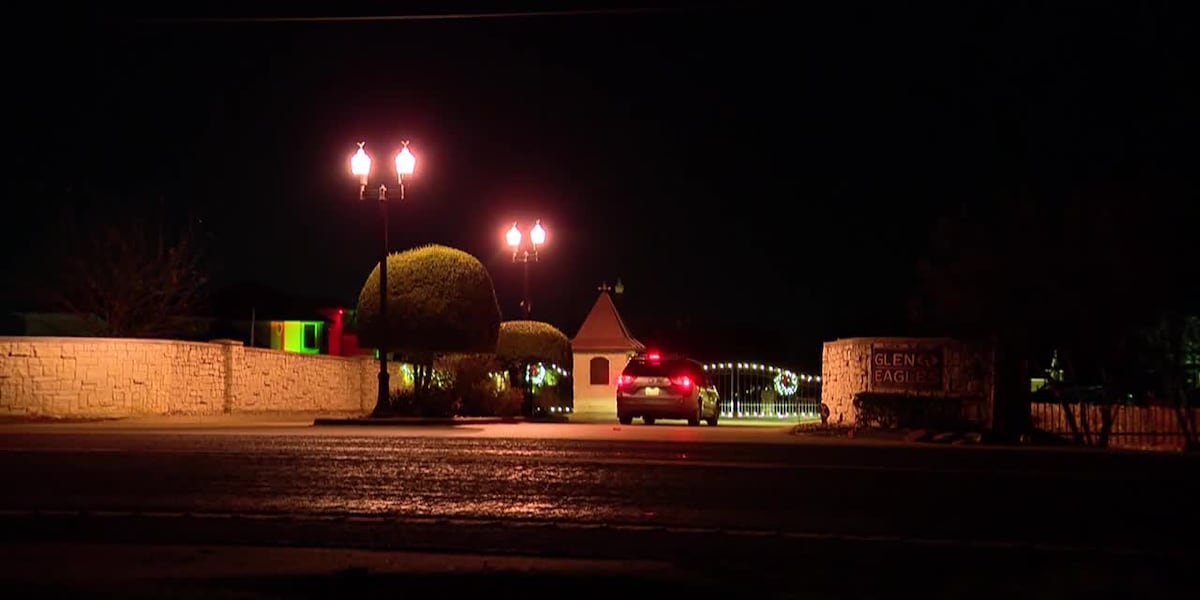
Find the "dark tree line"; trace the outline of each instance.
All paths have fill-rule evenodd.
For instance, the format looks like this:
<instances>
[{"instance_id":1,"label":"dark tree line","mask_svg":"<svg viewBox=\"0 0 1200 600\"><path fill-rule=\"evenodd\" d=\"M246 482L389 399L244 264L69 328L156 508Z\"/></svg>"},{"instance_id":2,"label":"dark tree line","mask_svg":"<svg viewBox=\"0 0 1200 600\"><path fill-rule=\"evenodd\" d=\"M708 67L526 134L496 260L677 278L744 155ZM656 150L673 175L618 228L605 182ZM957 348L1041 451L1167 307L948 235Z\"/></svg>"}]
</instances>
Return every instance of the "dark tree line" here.
<instances>
[{"instance_id":1,"label":"dark tree line","mask_svg":"<svg viewBox=\"0 0 1200 600\"><path fill-rule=\"evenodd\" d=\"M1042 374L1053 354L1059 359L1061 390L1083 384L1103 386L1105 406L1118 403L1130 394L1151 394L1179 408L1188 408L1187 360L1191 318L1200 314L1197 298L1200 258L1197 247L1197 195L1194 188L1110 182L1102 186L1065 194L1013 194L962 206L935 226L929 250L918 268L919 293L911 305L914 319L931 331L992 340L996 346L997 428L1014 435L1029 430L1029 376Z\"/></svg>"}]
</instances>

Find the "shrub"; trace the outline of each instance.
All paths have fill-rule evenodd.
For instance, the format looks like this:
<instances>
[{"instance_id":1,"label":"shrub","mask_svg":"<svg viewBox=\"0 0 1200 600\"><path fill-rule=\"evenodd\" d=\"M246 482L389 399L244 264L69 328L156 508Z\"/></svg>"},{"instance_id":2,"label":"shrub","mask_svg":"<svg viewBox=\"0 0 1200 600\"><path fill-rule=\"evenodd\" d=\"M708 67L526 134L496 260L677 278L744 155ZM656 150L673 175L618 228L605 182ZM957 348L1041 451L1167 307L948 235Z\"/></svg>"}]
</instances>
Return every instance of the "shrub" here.
<instances>
[{"instance_id":1,"label":"shrub","mask_svg":"<svg viewBox=\"0 0 1200 600\"><path fill-rule=\"evenodd\" d=\"M389 405L382 414L376 416L418 416L421 412L415 396L411 388L394 390L389 394Z\"/></svg>"},{"instance_id":2,"label":"shrub","mask_svg":"<svg viewBox=\"0 0 1200 600\"><path fill-rule=\"evenodd\" d=\"M418 398L418 405L419 415L425 417L450 417L458 414L461 405L457 397L451 389L439 388L435 387L428 390Z\"/></svg>"},{"instance_id":3,"label":"shrub","mask_svg":"<svg viewBox=\"0 0 1200 600\"><path fill-rule=\"evenodd\" d=\"M523 390L509 387L492 397L489 412L490 415L507 417L520 415L524 396Z\"/></svg>"},{"instance_id":4,"label":"shrub","mask_svg":"<svg viewBox=\"0 0 1200 600\"><path fill-rule=\"evenodd\" d=\"M470 416L492 416L496 400L500 392L491 374L499 370L499 364L493 354L459 354L444 357L440 362L440 367L450 373L451 378L450 389L459 402L459 414Z\"/></svg>"},{"instance_id":5,"label":"shrub","mask_svg":"<svg viewBox=\"0 0 1200 600\"><path fill-rule=\"evenodd\" d=\"M551 414L550 406L562 406L564 398L558 386L541 386L536 389L533 396L533 414Z\"/></svg>"},{"instance_id":6,"label":"shrub","mask_svg":"<svg viewBox=\"0 0 1200 600\"><path fill-rule=\"evenodd\" d=\"M513 364L525 364L539 362L547 362L566 367L570 364L571 356L570 340L562 332L548 323L525 320L501 322L495 351L500 360Z\"/></svg>"},{"instance_id":7,"label":"shrub","mask_svg":"<svg viewBox=\"0 0 1200 600\"><path fill-rule=\"evenodd\" d=\"M525 382L525 371L529 365L536 363L549 363L562 366L569 365L571 358L570 340L559 330L548 323L524 320L502 322L496 350L497 356L508 370L513 387L524 388L524 396L521 403L521 412L527 416L534 416L538 403L534 396L535 390ZM543 386L535 392L539 393L550 386Z\"/></svg>"},{"instance_id":8,"label":"shrub","mask_svg":"<svg viewBox=\"0 0 1200 600\"><path fill-rule=\"evenodd\" d=\"M447 417L455 415L459 410L459 402L452 390L434 387L429 389L423 394L419 396L411 389L393 391L390 395L390 405L382 414L377 412L375 416L410 416L433 417Z\"/></svg>"},{"instance_id":9,"label":"shrub","mask_svg":"<svg viewBox=\"0 0 1200 600\"><path fill-rule=\"evenodd\" d=\"M360 343L367 347L385 347L393 351L430 354L453 352L494 352L499 334L500 312L491 277L482 263L466 252L439 245L429 245L393 254L388 257L388 332L380 331L379 265L375 266L361 289L356 316Z\"/></svg>"},{"instance_id":10,"label":"shrub","mask_svg":"<svg viewBox=\"0 0 1200 600\"><path fill-rule=\"evenodd\" d=\"M869 428L874 427L884 429L916 429L961 430L969 427L964 415L964 399L941 396L918 396L863 392L855 395L853 403L856 415L856 425Z\"/></svg>"}]
</instances>

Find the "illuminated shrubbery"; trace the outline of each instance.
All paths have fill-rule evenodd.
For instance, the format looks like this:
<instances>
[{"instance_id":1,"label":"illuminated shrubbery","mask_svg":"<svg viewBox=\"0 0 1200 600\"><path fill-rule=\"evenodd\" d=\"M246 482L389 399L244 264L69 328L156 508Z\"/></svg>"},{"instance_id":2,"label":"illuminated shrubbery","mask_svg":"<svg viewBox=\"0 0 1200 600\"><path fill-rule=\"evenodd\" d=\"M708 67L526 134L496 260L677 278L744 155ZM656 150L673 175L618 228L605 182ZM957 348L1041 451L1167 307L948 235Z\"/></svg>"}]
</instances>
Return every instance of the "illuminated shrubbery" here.
<instances>
[{"instance_id":1,"label":"illuminated shrubbery","mask_svg":"<svg viewBox=\"0 0 1200 600\"><path fill-rule=\"evenodd\" d=\"M482 263L466 252L439 245L429 245L390 255L388 259L388 332L384 336L379 324L379 265L373 269L360 292L357 315L357 326L361 345L376 348L386 345L392 351L410 353L489 352L495 351L500 325L500 312L491 277Z\"/></svg>"},{"instance_id":2,"label":"illuminated shrubbery","mask_svg":"<svg viewBox=\"0 0 1200 600\"><path fill-rule=\"evenodd\" d=\"M571 351L569 339L558 329L547 323L535 321L519 320L501 322L496 349L496 354L503 362L524 364L538 362L545 362L565 366L570 364Z\"/></svg>"},{"instance_id":3,"label":"illuminated shrubbery","mask_svg":"<svg viewBox=\"0 0 1200 600\"><path fill-rule=\"evenodd\" d=\"M429 245L390 255L387 260L388 276L388 315L387 332L383 331L380 320L379 267L373 269L360 292L357 314L357 326L360 344L366 347L385 348L413 365L413 401L422 414L440 414L457 410L453 402L448 402L441 396L454 393L433 384L433 363L438 356L450 353L494 353L500 326L500 312L491 277L482 263L466 252L439 245Z\"/></svg>"},{"instance_id":4,"label":"illuminated shrubbery","mask_svg":"<svg viewBox=\"0 0 1200 600\"><path fill-rule=\"evenodd\" d=\"M519 414L521 397L519 391L514 400L513 390L509 388L501 372L501 365L494 354L456 354L446 356L438 361L438 370L444 370L449 376L449 389L456 402L456 414L467 416L513 416Z\"/></svg>"},{"instance_id":5,"label":"illuminated shrubbery","mask_svg":"<svg viewBox=\"0 0 1200 600\"><path fill-rule=\"evenodd\" d=\"M545 370L545 364L564 366L569 366L571 361L570 341L562 332L548 323L524 320L502 322L495 354L508 370L513 387L523 389L522 412L533 417L536 406L546 407L560 402L561 395L556 384L535 385L527 380L526 374L531 365Z\"/></svg>"}]
</instances>

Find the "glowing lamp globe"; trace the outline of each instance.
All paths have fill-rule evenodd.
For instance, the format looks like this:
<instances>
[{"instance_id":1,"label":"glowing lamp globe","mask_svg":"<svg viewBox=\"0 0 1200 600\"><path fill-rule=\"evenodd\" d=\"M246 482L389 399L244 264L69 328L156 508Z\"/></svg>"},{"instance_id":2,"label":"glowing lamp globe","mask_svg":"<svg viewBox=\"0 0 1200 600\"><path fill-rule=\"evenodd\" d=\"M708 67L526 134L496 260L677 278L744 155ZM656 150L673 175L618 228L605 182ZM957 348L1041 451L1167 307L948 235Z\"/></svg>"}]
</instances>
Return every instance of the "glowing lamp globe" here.
<instances>
[{"instance_id":1,"label":"glowing lamp globe","mask_svg":"<svg viewBox=\"0 0 1200 600\"><path fill-rule=\"evenodd\" d=\"M518 247L521 243L522 235L515 223L506 233L506 240L508 245L514 248Z\"/></svg>"},{"instance_id":2,"label":"glowing lamp globe","mask_svg":"<svg viewBox=\"0 0 1200 600\"><path fill-rule=\"evenodd\" d=\"M413 174L415 167L415 158L406 145L405 145L395 158L396 172L401 177Z\"/></svg>"},{"instance_id":3,"label":"glowing lamp globe","mask_svg":"<svg viewBox=\"0 0 1200 600\"><path fill-rule=\"evenodd\" d=\"M532 229L530 233L531 242L535 245L540 245L544 243L546 238L546 232L539 220Z\"/></svg>"},{"instance_id":4,"label":"glowing lamp globe","mask_svg":"<svg viewBox=\"0 0 1200 600\"><path fill-rule=\"evenodd\" d=\"M357 151L351 158L351 170L354 175L364 179L369 176L371 164L371 159L365 152L363 147L364 143L359 143L359 147Z\"/></svg>"}]
</instances>

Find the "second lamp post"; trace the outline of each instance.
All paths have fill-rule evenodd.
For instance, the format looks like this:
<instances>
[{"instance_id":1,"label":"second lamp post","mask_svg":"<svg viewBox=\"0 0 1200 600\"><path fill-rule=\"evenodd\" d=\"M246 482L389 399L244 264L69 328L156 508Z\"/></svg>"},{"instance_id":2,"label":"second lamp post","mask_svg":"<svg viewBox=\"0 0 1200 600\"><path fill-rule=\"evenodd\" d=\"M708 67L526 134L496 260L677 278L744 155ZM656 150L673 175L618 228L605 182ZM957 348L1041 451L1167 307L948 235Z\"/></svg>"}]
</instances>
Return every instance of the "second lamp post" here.
<instances>
[{"instance_id":1,"label":"second lamp post","mask_svg":"<svg viewBox=\"0 0 1200 600\"><path fill-rule=\"evenodd\" d=\"M546 230L538 219L529 232L528 244L523 244L524 236L515 221L506 234L506 241L513 251L512 257L513 263L522 263L524 272L522 308L525 320L531 319L532 309L530 296L529 263L538 261L538 250L546 242Z\"/></svg>"},{"instance_id":2,"label":"second lamp post","mask_svg":"<svg viewBox=\"0 0 1200 600\"><path fill-rule=\"evenodd\" d=\"M387 368L388 336L388 305L387 260L389 252L388 237L388 187L384 184L380 184L378 194L383 230L383 248L379 263L380 267L379 287L380 293L379 326L379 366L377 400L373 413L378 415L386 411L390 404L390 393L389 376ZM365 142L359 142L357 151L351 159L351 171L360 180L360 200L366 200L365 192L371 170L371 159L364 150ZM415 158L409 150L407 140L395 158L395 166L400 200L404 199L404 177L413 174L415 166Z\"/></svg>"}]
</instances>

